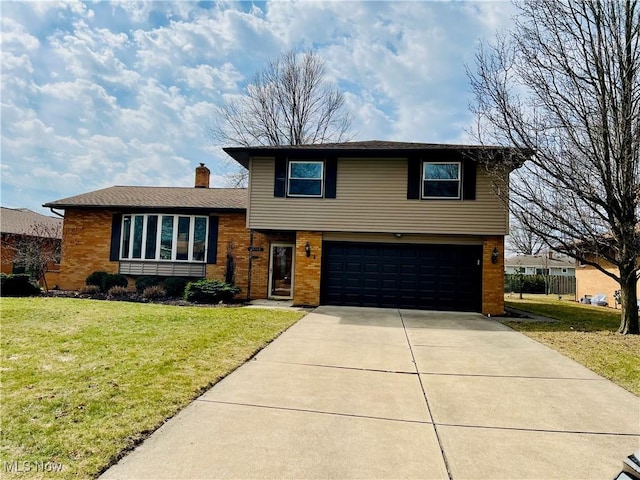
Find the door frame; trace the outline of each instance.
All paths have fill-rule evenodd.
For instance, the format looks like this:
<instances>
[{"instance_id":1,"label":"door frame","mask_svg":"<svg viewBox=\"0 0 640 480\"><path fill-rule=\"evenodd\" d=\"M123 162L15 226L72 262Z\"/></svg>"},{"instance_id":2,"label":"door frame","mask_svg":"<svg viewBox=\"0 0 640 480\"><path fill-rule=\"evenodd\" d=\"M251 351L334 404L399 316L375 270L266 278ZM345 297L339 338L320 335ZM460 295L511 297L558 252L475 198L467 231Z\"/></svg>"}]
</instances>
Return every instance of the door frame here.
<instances>
[{"instance_id":1,"label":"door frame","mask_svg":"<svg viewBox=\"0 0 640 480\"><path fill-rule=\"evenodd\" d=\"M267 298L279 300L288 300L293 299L294 287L295 258L296 248L295 243L281 242L270 243L269 250L269 263L267 293ZM272 290L273 270L273 255L274 249L280 247L292 247L291 272L291 296L283 296L271 295Z\"/></svg>"}]
</instances>

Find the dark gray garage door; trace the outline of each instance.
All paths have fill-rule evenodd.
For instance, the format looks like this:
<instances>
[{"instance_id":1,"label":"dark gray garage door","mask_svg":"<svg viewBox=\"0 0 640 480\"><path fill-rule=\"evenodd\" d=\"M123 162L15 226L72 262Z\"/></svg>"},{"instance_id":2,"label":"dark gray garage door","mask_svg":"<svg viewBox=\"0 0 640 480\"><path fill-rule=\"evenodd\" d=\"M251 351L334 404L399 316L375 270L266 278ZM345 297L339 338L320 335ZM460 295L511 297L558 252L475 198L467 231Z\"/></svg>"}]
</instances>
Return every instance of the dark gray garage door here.
<instances>
[{"instance_id":1,"label":"dark gray garage door","mask_svg":"<svg viewBox=\"0 0 640 480\"><path fill-rule=\"evenodd\" d=\"M481 245L430 245L361 243L345 242L325 242L323 246L323 265L321 291L321 303L332 305L383 307L457 311L481 311L482 291L482 272L481 267L482 249Z\"/></svg>"}]
</instances>

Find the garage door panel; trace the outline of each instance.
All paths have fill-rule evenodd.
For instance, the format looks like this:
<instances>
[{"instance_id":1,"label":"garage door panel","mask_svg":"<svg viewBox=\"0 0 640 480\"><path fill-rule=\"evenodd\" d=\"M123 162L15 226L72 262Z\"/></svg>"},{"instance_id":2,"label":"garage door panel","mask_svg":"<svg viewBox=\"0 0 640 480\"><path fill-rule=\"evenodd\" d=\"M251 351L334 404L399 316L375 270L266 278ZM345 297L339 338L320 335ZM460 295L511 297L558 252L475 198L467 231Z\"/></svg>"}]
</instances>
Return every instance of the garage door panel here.
<instances>
[{"instance_id":1,"label":"garage door panel","mask_svg":"<svg viewBox=\"0 0 640 480\"><path fill-rule=\"evenodd\" d=\"M410 245L334 242L325 242L323 249L322 303L338 305L472 311L481 311L481 267L479 263L483 248L478 245Z\"/></svg>"}]
</instances>

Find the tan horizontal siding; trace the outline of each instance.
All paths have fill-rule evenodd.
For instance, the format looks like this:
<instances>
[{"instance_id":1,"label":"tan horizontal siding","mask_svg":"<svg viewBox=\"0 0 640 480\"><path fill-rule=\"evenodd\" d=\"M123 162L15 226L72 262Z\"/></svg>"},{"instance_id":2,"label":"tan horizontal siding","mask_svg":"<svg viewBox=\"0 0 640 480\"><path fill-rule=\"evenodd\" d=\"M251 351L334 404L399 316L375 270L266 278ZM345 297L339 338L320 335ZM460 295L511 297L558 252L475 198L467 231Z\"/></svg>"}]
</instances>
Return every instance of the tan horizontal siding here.
<instances>
[{"instance_id":1,"label":"tan horizontal siding","mask_svg":"<svg viewBox=\"0 0 640 480\"><path fill-rule=\"evenodd\" d=\"M478 168L476 200L407 200L407 162L403 159L377 160L363 159L338 159L337 199L301 198L274 198L274 159L259 159L251 161L251 181L248 226L255 229L275 229L290 230L411 233L475 235L505 235L508 229L508 216L501 200L493 192L490 180L482 168Z\"/></svg>"},{"instance_id":2,"label":"tan horizontal siding","mask_svg":"<svg viewBox=\"0 0 640 480\"><path fill-rule=\"evenodd\" d=\"M483 245L483 238L474 236L436 235L414 234L403 235L398 238L392 233L369 233L347 232L325 232L323 235L323 241L336 241L359 242L402 244L418 244L479 245Z\"/></svg>"}]
</instances>

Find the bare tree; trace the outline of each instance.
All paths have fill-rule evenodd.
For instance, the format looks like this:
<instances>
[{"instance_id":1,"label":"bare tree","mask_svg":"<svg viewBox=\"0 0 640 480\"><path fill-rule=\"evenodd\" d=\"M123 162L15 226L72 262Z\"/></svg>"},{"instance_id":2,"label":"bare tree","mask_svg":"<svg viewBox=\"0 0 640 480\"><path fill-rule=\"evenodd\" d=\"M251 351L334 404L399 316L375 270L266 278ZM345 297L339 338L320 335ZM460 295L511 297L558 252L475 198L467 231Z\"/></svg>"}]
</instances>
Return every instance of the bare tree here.
<instances>
[{"instance_id":1,"label":"bare tree","mask_svg":"<svg viewBox=\"0 0 640 480\"><path fill-rule=\"evenodd\" d=\"M520 255L538 255L545 245L544 237L527 227L527 218L526 214L521 217L513 217L510 223L509 236L506 238L507 244L512 251Z\"/></svg>"},{"instance_id":2,"label":"bare tree","mask_svg":"<svg viewBox=\"0 0 640 480\"><path fill-rule=\"evenodd\" d=\"M14 264L22 266L28 274L38 281L42 281L46 291L48 287L46 280L46 273L52 264L59 263L61 254L61 224L35 223L30 226L28 235L24 234L7 234L3 247L12 250L13 255L6 258Z\"/></svg>"},{"instance_id":3,"label":"bare tree","mask_svg":"<svg viewBox=\"0 0 640 480\"><path fill-rule=\"evenodd\" d=\"M510 201L512 213L520 218L525 212L529 228L543 237L549 246L598 269L620 284L622 307L620 332L638 334L637 284L638 280L640 191L640 9L637 1L627 0L604 2L596 0L534 0L515 4L518 10L513 31L497 39L494 45L481 47L476 56L476 72L469 73L476 99L472 109L477 113L479 141L518 146L534 153L530 159L513 159L523 165L511 178ZM603 268L598 258L617 266L618 273Z\"/></svg>"},{"instance_id":4,"label":"bare tree","mask_svg":"<svg viewBox=\"0 0 640 480\"><path fill-rule=\"evenodd\" d=\"M265 69L258 73L246 87L244 95L230 98L218 110L210 131L212 138L217 142L240 146L289 145L313 144L346 140L351 126L351 115L346 111L343 93L327 80L324 61L312 52L298 54L294 51L289 51L267 65ZM236 186L246 182L247 172L243 170L229 177Z\"/></svg>"}]
</instances>

